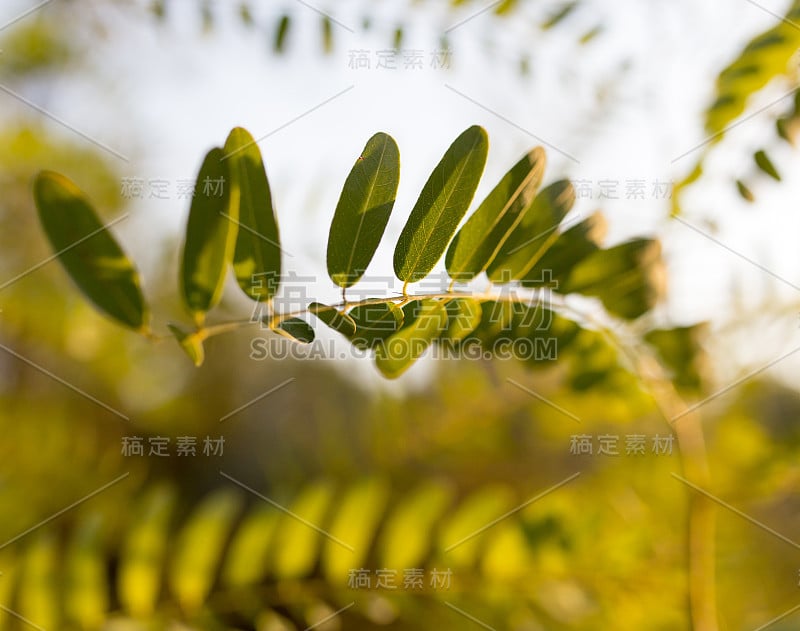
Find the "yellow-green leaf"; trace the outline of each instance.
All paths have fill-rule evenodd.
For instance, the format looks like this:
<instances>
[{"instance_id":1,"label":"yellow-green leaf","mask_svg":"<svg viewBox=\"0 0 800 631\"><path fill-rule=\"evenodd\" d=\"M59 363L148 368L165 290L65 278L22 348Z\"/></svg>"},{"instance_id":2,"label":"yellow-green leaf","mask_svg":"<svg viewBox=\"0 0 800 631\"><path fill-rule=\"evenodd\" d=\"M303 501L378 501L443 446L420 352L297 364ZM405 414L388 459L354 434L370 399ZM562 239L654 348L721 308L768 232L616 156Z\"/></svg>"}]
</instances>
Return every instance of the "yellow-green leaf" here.
<instances>
[{"instance_id":1,"label":"yellow-green leaf","mask_svg":"<svg viewBox=\"0 0 800 631\"><path fill-rule=\"evenodd\" d=\"M197 325L203 324L206 313L220 301L228 266L232 263L237 234L238 210L238 191L232 188L228 161L224 160L224 152L219 148L214 148L206 156L198 174L188 220L181 268L182 292L185 302Z\"/></svg>"},{"instance_id":2,"label":"yellow-green leaf","mask_svg":"<svg viewBox=\"0 0 800 631\"><path fill-rule=\"evenodd\" d=\"M317 560L321 538L325 535L326 517L333 495L333 488L329 483L323 481L307 486L288 507L288 511L282 516L275 533L274 558L274 569L276 577L284 579L300 577L310 573ZM341 542L346 546L347 542Z\"/></svg>"},{"instance_id":3,"label":"yellow-green leaf","mask_svg":"<svg viewBox=\"0 0 800 631\"><path fill-rule=\"evenodd\" d=\"M333 584L347 584L349 570L362 567L366 561L388 498L388 486L382 480L371 478L354 485L337 504L336 514L328 530L332 538L325 541L322 558L325 574ZM338 541L346 542L350 549L341 545Z\"/></svg>"},{"instance_id":4,"label":"yellow-green leaf","mask_svg":"<svg viewBox=\"0 0 800 631\"><path fill-rule=\"evenodd\" d=\"M168 580L171 589L181 606L190 610L196 609L204 603L215 581L217 569L223 556L225 543L241 507L241 496L237 493L226 489L214 493L204 500L195 510L179 534L175 543L175 553L169 568Z\"/></svg>"},{"instance_id":5,"label":"yellow-green leaf","mask_svg":"<svg viewBox=\"0 0 800 631\"><path fill-rule=\"evenodd\" d=\"M414 568L422 566L428 556L433 543L433 534L436 524L452 501L452 492L450 488L438 482L426 482L397 504L388 518L379 542L380 560L384 567L393 568Z\"/></svg>"},{"instance_id":6,"label":"yellow-green leaf","mask_svg":"<svg viewBox=\"0 0 800 631\"><path fill-rule=\"evenodd\" d=\"M257 507L247 515L237 530L232 540L221 575L222 581L226 586L236 588L255 584L264 578L268 570L269 553L275 530L279 520L280 514L276 509L267 505Z\"/></svg>"},{"instance_id":7,"label":"yellow-green leaf","mask_svg":"<svg viewBox=\"0 0 800 631\"><path fill-rule=\"evenodd\" d=\"M233 260L234 271L238 284L247 296L258 301L269 301L278 290L281 272L281 253L279 229L272 202L272 197L261 154L255 140L245 129L238 127L231 131L224 148L231 175L231 187L234 192L232 199L238 199L238 220L233 216L228 217L229 221L236 223L237 234Z\"/></svg>"}]
</instances>

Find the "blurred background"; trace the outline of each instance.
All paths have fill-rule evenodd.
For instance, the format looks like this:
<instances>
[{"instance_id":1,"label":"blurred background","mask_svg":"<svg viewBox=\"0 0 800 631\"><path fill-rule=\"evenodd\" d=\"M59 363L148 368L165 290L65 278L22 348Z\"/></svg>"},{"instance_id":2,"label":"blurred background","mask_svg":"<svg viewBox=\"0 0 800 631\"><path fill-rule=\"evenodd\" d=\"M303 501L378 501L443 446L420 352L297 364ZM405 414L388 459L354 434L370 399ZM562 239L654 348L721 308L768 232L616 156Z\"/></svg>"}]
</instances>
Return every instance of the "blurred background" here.
<instances>
[{"instance_id":1,"label":"blurred background","mask_svg":"<svg viewBox=\"0 0 800 631\"><path fill-rule=\"evenodd\" d=\"M205 366L196 369L173 343L141 340L94 312L53 259L32 205L31 180L43 168L65 173L86 191L141 269L158 332L186 317L178 299L177 262L189 204L185 191L206 152L239 124L259 139L281 228L285 266L302 298L336 302L339 293L324 273L327 231L343 181L367 139L376 131L389 132L400 145L402 168L397 205L364 291L392 291L391 249L426 178L453 138L472 123L486 127L492 145L478 200L527 149L542 144L549 155L545 182L569 177L578 189L577 216L602 208L609 220L608 244L641 234L661 238L668 269L669 292L640 329L707 323L688 400L701 405L714 496L719 498L716 562L720 630L796 629L800 604L800 400L796 387L800 321L796 151L776 133L776 122L793 103L797 61L792 55L748 101L747 112L715 132L708 119L719 75L756 35L782 24L796 33L787 2L527 1L242 2L187 0L57 0L34 2L5 0L0 8L0 121L0 628L343 628L688 629L685 485L678 445L650 392L630 372L611 370L589 380L591 356L533 372L515 361L423 361L397 382L383 381L368 358L337 358L344 345L320 330L327 353L302 359L254 357L253 341L269 335L256 327L209 340ZM256 589L236 590L236 534L249 517L266 542L243 566L264 568ZM146 526L154 528L141 573L119 578ZM251 308L232 285L216 317L248 318ZM754 167L753 153L766 149L782 181ZM405 570L422 569L426 587L418 592L402 583ZM397 571L397 591L374 585L380 569ZM354 557L337 557L337 540L353 541ZM703 175L679 194L678 188L703 160ZM434 585L432 569L451 571L451 582ZM369 586L353 584L355 569L372 578Z\"/></svg>"}]
</instances>

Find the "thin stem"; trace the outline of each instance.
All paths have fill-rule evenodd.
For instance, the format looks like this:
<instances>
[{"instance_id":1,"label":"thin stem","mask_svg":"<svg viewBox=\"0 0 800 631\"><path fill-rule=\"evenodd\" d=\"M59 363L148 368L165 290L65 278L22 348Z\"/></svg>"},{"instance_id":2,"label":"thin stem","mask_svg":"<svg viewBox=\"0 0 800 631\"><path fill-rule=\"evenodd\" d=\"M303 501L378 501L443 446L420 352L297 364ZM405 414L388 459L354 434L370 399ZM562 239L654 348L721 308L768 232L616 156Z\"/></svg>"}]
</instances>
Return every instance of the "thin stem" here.
<instances>
[{"instance_id":1,"label":"thin stem","mask_svg":"<svg viewBox=\"0 0 800 631\"><path fill-rule=\"evenodd\" d=\"M408 294L379 298L369 298L357 301L349 302L345 300L330 307L337 309L346 309L365 305L393 303L401 307L410 302L417 300L435 299L446 300L456 298L472 298L478 301L491 301L512 302L522 304L537 304L540 298L536 291L531 292L531 296L523 297L516 295L499 295L487 292L478 294L471 292L446 291L448 292L417 294ZM274 328L284 320L293 317L300 317L308 314L308 310L304 308L282 313L272 314L260 320L254 319L226 321L200 328L206 338L254 325L268 320L270 328Z\"/></svg>"}]
</instances>

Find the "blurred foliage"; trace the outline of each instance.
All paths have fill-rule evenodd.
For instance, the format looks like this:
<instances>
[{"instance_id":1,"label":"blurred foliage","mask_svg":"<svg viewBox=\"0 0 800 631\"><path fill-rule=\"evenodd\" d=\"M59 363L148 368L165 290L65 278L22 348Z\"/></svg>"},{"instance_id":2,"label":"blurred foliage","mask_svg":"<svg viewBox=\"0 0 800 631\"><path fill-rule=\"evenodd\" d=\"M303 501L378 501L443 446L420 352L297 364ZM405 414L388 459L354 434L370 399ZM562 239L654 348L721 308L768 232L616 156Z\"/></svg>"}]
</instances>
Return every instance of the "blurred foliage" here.
<instances>
[{"instance_id":1,"label":"blurred foliage","mask_svg":"<svg viewBox=\"0 0 800 631\"><path fill-rule=\"evenodd\" d=\"M34 75L44 72L53 72L62 69L71 62L74 48L66 40L67 34L52 19L40 17L26 22L0 37L0 50L2 50L2 65L0 65L0 76L12 76L21 74Z\"/></svg>"},{"instance_id":2,"label":"blurred foliage","mask_svg":"<svg viewBox=\"0 0 800 631\"><path fill-rule=\"evenodd\" d=\"M487 15L499 20L520 18L531 25L531 35L553 29L582 9L586 3L574 0L556 3L554 8L551 2L512 0L501 0L487 6L473 0L450 0L444 3L419 0L407 0L396 4L389 13L395 12L397 17L381 16L388 6L361 2L359 9L362 13L360 27L362 31L379 31L386 34L386 47L400 49L415 26L408 24L410 17L425 23L434 12L447 17L439 29L439 43L442 49L450 49L449 34L453 29L479 15ZM274 54L281 55L291 52L291 37L296 23L310 20L309 9L315 12L319 25L319 50L328 56L334 51L342 34L340 30L353 31L351 27L339 21L331 7L303 6L265 10L260 4L246 1L233 3L199 0L197 4L203 31L213 30L217 22L234 15L245 29L256 29L264 33L272 43L271 49ZM154 0L149 4L151 13L162 23L170 20L172 0ZM602 16L594 17L602 22L575 38L576 45L585 45L603 33ZM527 46L523 42L517 48L522 75L527 53Z\"/></svg>"},{"instance_id":3,"label":"blurred foliage","mask_svg":"<svg viewBox=\"0 0 800 631\"><path fill-rule=\"evenodd\" d=\"M739 122L766 109L769 105L750 114L754 102L778 83L783 94L770 105L776 105L793 96L791 106L774 115L777 139L794 145L797 133L797 120L800 115L800 92L796 88L798 76L797 52L800 47L800 2L793 0L784 15L778 15L776 24L752 38L732 62L720 72L717 78L713 103L705 112L705 127L708 137L697 149L702 149L701 155L689 175L675 186L672 213L680 213L680 192L699 178L708 153L718 144L723 141ZM781 177L765 149L758 149L753 156L753 172L735 177L735 185L741 197L750 203L756 200L749 181L763 174L780 182Z\"/></svg>"}]
</instances>

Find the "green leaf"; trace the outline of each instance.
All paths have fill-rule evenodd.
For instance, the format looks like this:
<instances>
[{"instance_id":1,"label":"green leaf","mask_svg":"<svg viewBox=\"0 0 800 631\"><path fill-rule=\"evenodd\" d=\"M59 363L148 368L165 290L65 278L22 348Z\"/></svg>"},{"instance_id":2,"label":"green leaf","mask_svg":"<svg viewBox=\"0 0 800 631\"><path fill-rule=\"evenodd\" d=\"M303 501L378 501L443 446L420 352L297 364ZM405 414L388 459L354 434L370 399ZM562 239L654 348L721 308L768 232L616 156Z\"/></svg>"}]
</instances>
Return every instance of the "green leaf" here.
<instances>
[{"instance_id":1,"label":"green leaf","mask_svg":"<svg viewBox=\"0 0 800 631\"><path fill-rule=\"evenodd\" d=\"M654 329L645 334L644 340L655 349L659 357L672 372L672 378L675 385L678 389L694 394L700 393L703 385L703 378L708 369L708 360L703 348L703 344L709 333L709 329L706 323L681 327L669 329Z\"/></svg>"},{"instance_id":2,"label":"green leaf","mask_svg":"<svg viewBox=\"0 0 800 631\"><path fill-rule=\"evenodd\" d=\"M545 152L538 146L525 156L509 170L458 232L449 247L446 258L446 267L451 278L462 281L468 281L486 269L514 229L520 222L530 207L543 176L545 165Z\"/></svg>"},{"instance_id":3,"label":"green leaf","mask_svg":"<svg viewBox=\"0 0 800 631\"><path fill-rule=\"evenodd\" d=\"M560 180L545 188L536 196L532 206L509 237L488 269L488 276L492 282L503 283L524 278L559 237L558 227L575 202L575 191L569 180Z\"/></svg>"},{"instance_id":4,"label":"green leaf","mask_svg":"<svg viewBox=\"0 0 800 631\"><path fill-rule=\"evenodd\" d=\"M500 353L504 357L508 357L511 352L516 359L522 360L531 367L536 368L553 366L560 353L568 348L573 342L580 328L576 323L561 316L550 310L544 300L539 303L526 304L504 300L502 301L487 301L481 304L482 310L481 323L466 340L466 344L477 340L488 356Z\"/></svg>"},{"instance_id":5,"label":"green leaf","mask_svg":"<svg viewBox=\"0 0 800 631\"><path fill-rule=\"evenodd\" d=\"M598 24L583 34L579 39L579 44L584 45L588 44L592 41L605 30L602 24Z\"/></svg>"},{"instance_id":6,"label":"green leaf","mask_svg":"<svg viewBox=\"0 0 800 631\"><path fill-rule=\"evenodd\" d=\"M571 1L565 3L550 16L541 26L542 30L548 30L556 26L570 15L578 7L579 3L578 1Z\"/></svg>"},{"instance_id":7,"label":"green leaf","mask_svg":"<svg viewBox=\"0 0 800 631\"><path fill-rule=\"evenodd\" d=\"M356 331L350 340L353 345L362 350L373 349L389 336L399 330L403 323L404 315L403 310L393 303L382 303L371 303L355 306L346 314L356 323Z\"/></svg>"},{"instance_id":8,"label":"green leaf","mask_svg":"<svg viewBox=\"0 0 800 631\"><path fill-rule=\"evenodd\" d=\"M323 14L321 23L322 29L323 50L326 55L331 53L333 50L333 27L331 18Z\"/></svg>"},{"instance_id":9,"label":"green leaf","mask_svg":"<svg viewBox=\"0 0 800 631\"><path fill-rule=\"evenodd\" d=\"M742 181L737 179L736 182L737 190L740 196L746 201L751 203L755 201L755 196L747 185Z\"/></svg>"},{"instance_id":10,"label":"green leaf","mask_svg":"<svg viewBox=\"0 0 800 631\"><path fill-rule=\"evenodd\" d=\"M797 20L800 19L800 4L794 1L784 17L776 25L754 37L745 47L734 61L720 73L717 79L716 100L706 113L705 127L708 133L714 135L713 142L718 142L723 138L731 123L743 114L751 97L759 92L777 76L790 75L794 72L791 62L800 44L800 31L796 27Z\"/></svg>"},{"instance_id":11,"label":"green leaf","mask_svg":"<svg viewBox=\"0 0 800 631\"><path fill-rule=\"evenodd\" d=\"M274 49L276 53L280 54L285 51L286 40L291 24L291 19L289 15L283 15L279 20L275 36Z\"/></svg>"},{"instance_id":12,"label":"green leaf","mask_svg":"<svg viewBox=\"0 0 800 631\"><path fill-rule=\"evenodd\" d=\"M356 323L350 316L342 312L331 306L316 302L312 302L308 307L308 311L316 316L325 324L330 328L340 333L346 337L352 337L356 331Z\"/></svg>"},{"instance_id":13,"label":"green leaf","mask_svg":"<svg viewBox=\"0 0 800 631\"><path fill-rule=\"evenodd\" d=\"M238 199L232 199L233 192L230 183L230 171L222 149L214 148L207 155L198 174L188 220L181 268L182 290L185 303L198 326L202 325L206 313L220 301L228 266L232 261L236 243L238 215Z\"/></svg>"},{"instance_id":14,"label":"green leaf","mask_svg":"<svg viewBox=\"0 0 800 631\"><path fill-rule=\"evenodd\" d=\"M240 287L251 299L259 301L269 301L278 290L281 272L281 251L278 224L273 207L270 189L260 151L253 137L244 128L236 128L231 131L224 148L226 159L229 164L231 179L232 200L239 199L238 220L232 216L227 218L238 228L233 260L234 273Z\"/></svg>"},{"instance_id":15,"label":"green leaf","mask_svg":"<svg viewBox=\"0 0 800 631\"><path fill-rule=\"evenodd\" d=\"M278 324L275 330L277 333L293 341L307 344L313 342L315 335L313 328L303 319L295 317L291 317L283 320Z\"/></svg>"},{"instance_id":16,"label":"green leaf","mask_svg":"<svg viewBox=\"0 0 800 631\"><path fill-rule=\"evenodd\" d=\"M373 257L383 235L394 205L400 174L399 150L394 140L386 133L376 133L367 143L362 153L357 160L346 180L336 208L330 229L327 253L327 267L330 278L339 286L345 288L354 285L363 275Z\"/></svg>"},{"instance_id":17,"label":"green leaf","mask_svg":"<svg viewBox=\"0 0 800 631\"><path fill-rule=\"evenodd\" d=\"M480 301L470 297L458 297L447 301L445 305L448 318L446 328L438 340L459 341L471 334L480 323L482 316L482 310Z\"/></svg>"},{"instance_id":18,"label":"green leaf","mask_svg":"<svg viewBox=\"0 0 800 631\"><path fill-rule=\"evenodd\" d=\"M375 359L377 367L385 377L392 378L398 377L410 367L425 351L447 326L448 322L447 310L441 301L430 299L409 302L403 310L404 314L404 323L401 329L389 337L377 347Z\"/></svg>"},{"instance_id":19,"label":"green leaf","mask_svg":"<svg viewBox=\"0 0 800 631\"><path fill-rule=\"evenodd\" d=\"M769 158L764 150L759 150L754 155L754 160L759 169L777 181L781 181L781 177L779 173L772 162Z\"/></svg>"},{"instance_id":20,"label":"green leaf","mask_svg":"<svg viewBox=\"0 0 800 631\"><path fill-rule=\"evenodd\" d=\"M504 581L521 580L528 574L530 566L534 561L524 530L519 523L506 521L498 524L483 552L481 563L481 571L492 580Z\"/></svg>"},{"instance_id":21,"label":"green leaf","mask_svg":"<svg viewBox=\"0 0 800 631\"><path fill-rule=\"evenodd\" d=\"M242 3L239 7L239 16L244 26L249 28L253 27L255 23L254 18L250 9L247 4Z\"/></svg>"},{"instance_id":22,"label":"green leaf","mask_svg":"<svg viewBox=\"0 0 800 631\"><path fill-rule=\"evenodd\" d=\"M575 267L563 287L562 293L574 292L598 297L609 312L627 319L635 319L653 307L664 291L664 273L660 242L656 240L639 238L631 240L608 249L598 250L589 255Z\"/></svg>"},{"instance_id":23,"label":"green leaf","mask_svg":"<svg viewBox=\"0 0 800 631\"><path fill-rule=\"evenodd\" d=\"M201 366L204 361L204 352L203 341L201 337L197 332L189 331L178 325L174 324L168 324L167 326L182 348L196 366Z\"/></svg>"},{"instance_id":24,"label":"green leaf","mask_svg":"<svg viewBox=\"0 0 800 631\"><path fill-rule=\"evenodd\" d=\"M582 329L578 324L540 305L535 305L517 323L513 331L513 337L517 339L516 346L518 358L524 360L527 365L532 368L542 368L554 366L563 352L573 344Z\"/></svg>"},{"instance_id":25,"label":"green leaf","mask_svg":"<svg viewBox=\"0 0 800 631\"><path fill-rule=\"evenodd\" d=\"M609 386L615 378L624 373L619 360L619 351L600 330L581 329L575 343L570 363L569 377L571 387L580 392L599 386Z\"/></svg>"},{"instance_id":26,"label":"green leaf","mask_svg":"<svg viewBox=\"0 0 800 631\"><path fill-rule=\"evenodd\" d=\"M607 222L602 213L598 211L587 218L561 233L551 247L543 254L541 258L531 269L522 280L522 286L532 288L550 286L556 291L569 275L573 267L587 256L598 249L607 229Z\"/></svg>"},{"instance_id":27,"label":"green leaf","mask_svg":"<svg viewBox=\"0 0 800 631\"><path fill-rule=\"evenodd\" d=\"M445 250L473 198L485 165L488 149L488 139L485 129L474 125L461 134L449 148L428 179L402 231L394 253L394 270L398 278L406 283L420 280L430 272Z\"/></svg>"},{"instance_id":28,"label":"green leaf","mask_svg":"<svg viewBox=\"0 0 800 631\"><path fill-rule=\"evenodd\" d=\"M494 12L498 16L512 13L514 9L518 6L520 0L501 0L501 2L495 7Z\"/></svg>"},{"instance_id":29,"label":"green leaf","mask_svg":"<svg viewBox=\"0 0 800 631\"><path fill-rule=\"evenodd\" d=\"M392 44L392 48L399 51L402 47L404 36L404 28L401 26L399 26L395 29Z\"/></svg>"},{"instance_id":30,"label":"green leaf","mask_svg":"<svg viewBox=\"0 0 800 631\"><path fill-rule=\"evenodd\" d=\"M685 178L673 185L670 214L673 217L681 215L681 206L680 201L682 197L683 190L690 186L701 178L703 174L704 165L702 157L695 165Z\"/></svg>"},{"instance_id":31,"label":"green leaf","mask_svg":"<svg viewBox=\"0 0 800 631\"><path fill-rule=\"evenodd\" d=\"M88 200L73 182L58 173L44 171L37 176L34 185L34 195L40 221L53 249L64 268L81 291L97 308L117 321L139 332L145 333L149 331L149 314L142 293L139 275L131 260L127 257L107 228L103 226Z\"/></svg>"}]
</instances>

